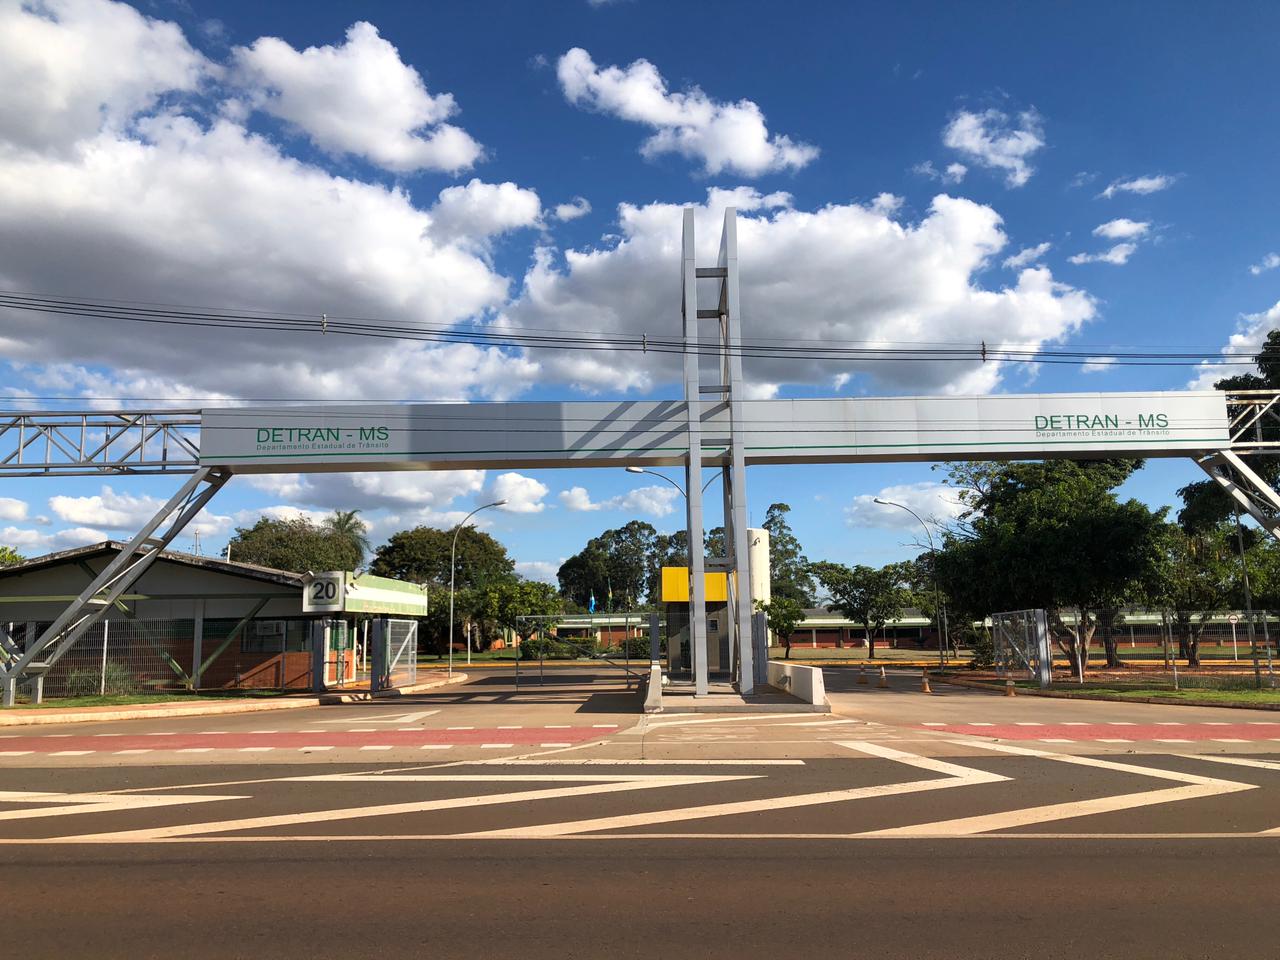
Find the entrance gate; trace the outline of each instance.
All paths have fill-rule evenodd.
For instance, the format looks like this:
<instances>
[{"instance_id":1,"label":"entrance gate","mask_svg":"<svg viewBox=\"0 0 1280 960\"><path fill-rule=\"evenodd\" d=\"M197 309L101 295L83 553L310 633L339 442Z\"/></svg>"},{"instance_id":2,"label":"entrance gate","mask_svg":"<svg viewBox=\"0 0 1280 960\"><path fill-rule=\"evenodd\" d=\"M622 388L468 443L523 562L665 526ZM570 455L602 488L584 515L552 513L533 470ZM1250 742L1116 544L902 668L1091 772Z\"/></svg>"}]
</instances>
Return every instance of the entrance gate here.
<instances>
[{"instance_id":1,"label":"entrance gate","mask_svg":"<svg viewBox=\"0 0 1280 960\"><path fill-rule=\"evenodd\" d=\"M995 665L997 672L1002 676L1025 671L1029 679L1037 680L1042 689L1051 685L1052 654L1045 610L1035 609L991 614Z\"/></svg>"},{"instance_id":2,"label":"entrance gate","mask_svg":"<svg viewBox=\"0 0 1280 960\"><path fill-rule=\"evenodd\" d=\"M1280 540L1280 495L1241 457L1280 453L1280 391L1203 391L867 398L747 399L741 359L755 348L741 340L736 212L728 208L716 265L696 265L693 210L685 210L681 260L681 337L636 339L635 344L684 356L683 398L667 400L384 405L168 410L12 412L0 414L0 476L192 474L183 487L48 629L21 651L1 638L0 689L11 704L18 679L29 681L38 700L40 679L138 578L233 474L650 466L683 467L690 566L691 657L698 693L706 692L708 666L704 584L702 479L705 468L723 472L725 556L706 559L705 568L728 571L732 595L726 611L738 689L747 695L758 681L763 638L755 635L748 590L736 587L750 582L747 536L746 466L784 464L1123 457L1190 457L1268 532Z\"/></svg>"},{"instance_id":3,"label":"entrance gate","mask_svg":"<svg viewBox=\"0 0 1280 960\"><path fill-rule=\"evenodd\" d=\"M412 685L416 682L418 654L418 622L414 620L394 619L381 619L375 622L371 654L371 692Z\"/></svg>"}]
</instances>

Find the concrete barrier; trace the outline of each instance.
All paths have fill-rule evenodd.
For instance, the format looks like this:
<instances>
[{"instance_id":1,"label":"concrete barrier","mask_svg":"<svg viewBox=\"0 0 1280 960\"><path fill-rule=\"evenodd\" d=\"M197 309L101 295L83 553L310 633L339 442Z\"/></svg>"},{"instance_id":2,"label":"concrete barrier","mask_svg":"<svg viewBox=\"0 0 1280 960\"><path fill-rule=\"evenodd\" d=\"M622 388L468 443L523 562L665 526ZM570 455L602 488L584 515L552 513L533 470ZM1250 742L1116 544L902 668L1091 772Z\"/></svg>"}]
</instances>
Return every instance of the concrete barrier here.
<instances>
[{"instance_id":1,"label":"concrete barrier","mask_svg":"<svg viewBox=\"0 0 1280 960\"><path fill-rule=\"evenodd\" d=\"M802 665L794 662L771 660L768 664L768 684L809 703L822 706L828 705L823 675L821 668Z\"/></svg>"},{"instance_id":2,"label":"concrete barrier","mask_svg":"<svg viewBox=\"0 0 1280 960\"><path fill-rule=\"evenodd\" d=\"M648 678L645 682L643 693L643 712L647 714L656 713L661 713L663 709L662 686L662 672L661 665L656 662L651 662Z\"/></svg>"}]
</instances>

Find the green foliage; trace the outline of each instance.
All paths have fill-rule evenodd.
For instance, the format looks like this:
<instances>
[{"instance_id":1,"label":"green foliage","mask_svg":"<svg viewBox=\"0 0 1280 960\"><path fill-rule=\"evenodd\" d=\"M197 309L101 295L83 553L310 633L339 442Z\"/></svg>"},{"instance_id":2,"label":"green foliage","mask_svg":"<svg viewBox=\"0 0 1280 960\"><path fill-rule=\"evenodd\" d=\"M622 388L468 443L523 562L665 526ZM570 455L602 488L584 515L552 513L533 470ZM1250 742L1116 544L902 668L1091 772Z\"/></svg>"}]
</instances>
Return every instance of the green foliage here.
<instances>
[{"instance_id":1,"label":"green foliage","mask_svg":"<svg viewBox=\"0 0 1280 960\"><path fill-rule=\"evenodd\" d=\"M597 610L615 609L634 609L644 598L657 599L660 570L671 548L673 539L661 537L651 524L641 521L632 521L620 528L607 530L589 541L582 551L565 561L557 575L562 593L574 603L587 609L591 596L595 598ZM611 591L613 595L612 605L607 601Z\"/></svg>"},{"instance_id":2,"label":"green foliage","mask_svg":"<svg viewBox=\"0 0 1280 960\"><path fill-rule=\"evenodd\" d=\"M969 667L974 670L988 670L995 667L995 653L993 640L985 630L979 630L973 635L971 644L972 656Z\"/></svg>"},{"instance_id":3,"label":"green foliage","mask_svg":"<svg viewBox=\"0 0 1280 960\"><path fill-rule=\"evenodd\" d=\"M864 625L869 656L874 656L874 632L900 614L907 598L907 593L903 586L903 571L900 564L891 564L879 569L863 565L849 567L836 563L823 561L811 564L811 570L831 599L829 607L841 613L847 618Z\"/></svg>"},{"instance_id":4,"label":"green foliage","mask_svg":"<svg viewBox=\"0 0 1280 960\"><path fill-rule=\"evenodd\" d=\"M769 630L783 643L789 656L792 636L805 615L804 606L795 598L788 596L774 597L769 603L757 600L756 609L765 612Z\"/></svg>"},{"instance_id":5,"label":"green foliage","mask_svg":"<svg viewBox=\"0 0 1280 960\"><path fill-rule=\"evenodd\" d=\"M451 550L456 529L442 530L425 525L393 534L378 550L371 566L371 573L417 583L436 583L448 589L450 581ZM460 589L476 587L496 579L510 577L515 567L503 545L488 534L468 526L457 531L456 582Z\"/></svg>"},{"instance_id":6,"label":"green foliage","mask_svg":"<svg viewBox=\"0 0 1280 960\"><path fill-rule=\"evenodd\" d=\"M107 661L105 672L98 669L78 669L70 673L67 678L67 697L97 696L102 691L109 696L133 694L138 690L138 684L135 676L126 665L115 661Z\"/></svg>"},{"instance_id":7,"label":"green foliage","mask_svg":"<svg viewBox=\"0 0 1280 960\"><path fill-rule=\"evenodd\" d=\"M322 523L322 528L331 535L349 541L356 551L359 559L357 564L362 563L364 558L372 549L368 536L368 528L364 521L359 519L360 510L336 510Z\"/></svg>"},{"instance_id":8,"label":"green foliage","mask_svg":"<svg viewBox=\"0 0 1280 960\"><path fill-rule=\"evenodd\" d=\"M558 622L558 615L563 612L563 600L553 586L542 582L523 580L512 577L496 580L477 590L469 611L477 618L494 621L498 626L514 631L524 639L541 629L550 629ZM519 618L532 616L557 618L534 620Z\"/></svg>"},{"instance_id":9,"label":"green foliage","mask_svg":"<svg viewBox=\"0 0 1280 960\"><path fill-rule=\"evenodd\" d=\"M284 520L262 517L250 528L237 528L230 542L232 560L298 573L334 570L353 570L359 565L361 557L359 550L349 537L337 534L302 517Z\"/></svg>"},{"instance_id":10,"label":"green foliage","mask_svg":"<svg viewBox=\"0 0 1280 960\"><path fill-rule=\"evenodd\" d=\"M771 584L771 596L775 598L787 597L796 601L803 607L813 606L814 585L809 563L796 536L791 529L786 518L791 509L788 504L779 502L769 505L762 527L770 533L769 553Z\"/></svg>"},{"instance_id":11,"label":"green foliage","mask_svg":"<svg viewBox=\"0 0 1280 960\"><path fill-rule=\"evenodd\" d=\"M0 568L14 566L24 562L26 558L9 546L0 545Z\"/></svg>"}]
</instances>

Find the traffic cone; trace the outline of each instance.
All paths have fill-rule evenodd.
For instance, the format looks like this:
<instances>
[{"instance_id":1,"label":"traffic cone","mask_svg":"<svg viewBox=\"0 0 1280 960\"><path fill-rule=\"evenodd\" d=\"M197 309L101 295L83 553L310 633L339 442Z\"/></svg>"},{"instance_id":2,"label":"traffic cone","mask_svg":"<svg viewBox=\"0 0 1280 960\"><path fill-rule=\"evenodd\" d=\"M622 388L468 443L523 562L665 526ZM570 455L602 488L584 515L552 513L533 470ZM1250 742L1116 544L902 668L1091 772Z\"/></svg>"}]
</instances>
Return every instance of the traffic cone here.
<instances>
[{"instance_id":1,"label":"traffic cone","mask_svg":"<svg viewBox=\"0 0 1280 960\"><path fill-rule=\"evenodd\" d=\"M1012 679L1007 679L1005 683L1005 697L1015 697L1015 692L1014 683Z\"/></svg>"},{"instance_id":2,"label":"traffic cone","mask_svg":"<svg viewBox=\"0 0 1280 960\"><path fill-rule=\"evenodd\" d=\"M883 665L880 669L880 674L878 682L878 688L889 688L889 683Z\"/></svg>"},{"instance_id":3,"label":"traffic cone","mask_svg":"<svg viewBox=\"0 0 1280 960\"><path fill-rule=\"evenodd\" d=\"M856 679L856 683L865 685L868 681L865 672L865 665L860 664L858 674Z\"/></svg>"},{"instance_id":4,"label":"traffic cone","mask_svg":"<svg viewBox=\"0 0 1280 960\"><path fill-rule=\"evenodd\" d=\"M931 694L932 692L929 680L927 667L922 669L921 693Z\"/></svg>"}]
</instances>

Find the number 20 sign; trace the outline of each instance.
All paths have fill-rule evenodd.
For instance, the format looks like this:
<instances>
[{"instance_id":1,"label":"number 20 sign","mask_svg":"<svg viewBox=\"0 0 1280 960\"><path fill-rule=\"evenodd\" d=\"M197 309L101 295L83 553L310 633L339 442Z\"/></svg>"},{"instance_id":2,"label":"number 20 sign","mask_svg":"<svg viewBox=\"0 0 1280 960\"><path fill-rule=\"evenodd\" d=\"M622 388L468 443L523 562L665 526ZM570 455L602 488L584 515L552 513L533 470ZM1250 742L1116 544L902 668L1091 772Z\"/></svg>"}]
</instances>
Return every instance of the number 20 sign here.
<instances>
[{"instance_id":1,"label":"number 20 sign","mask_svg":"<svg viewBox=\"0 0 1280 960\"><path fill-rule=\"evenodd\" d=\"M345 574L340 571L317 574L304 585L303 612L314 613L340 612L344 609L345 589Z\"/></svg>"}]
</instances>

